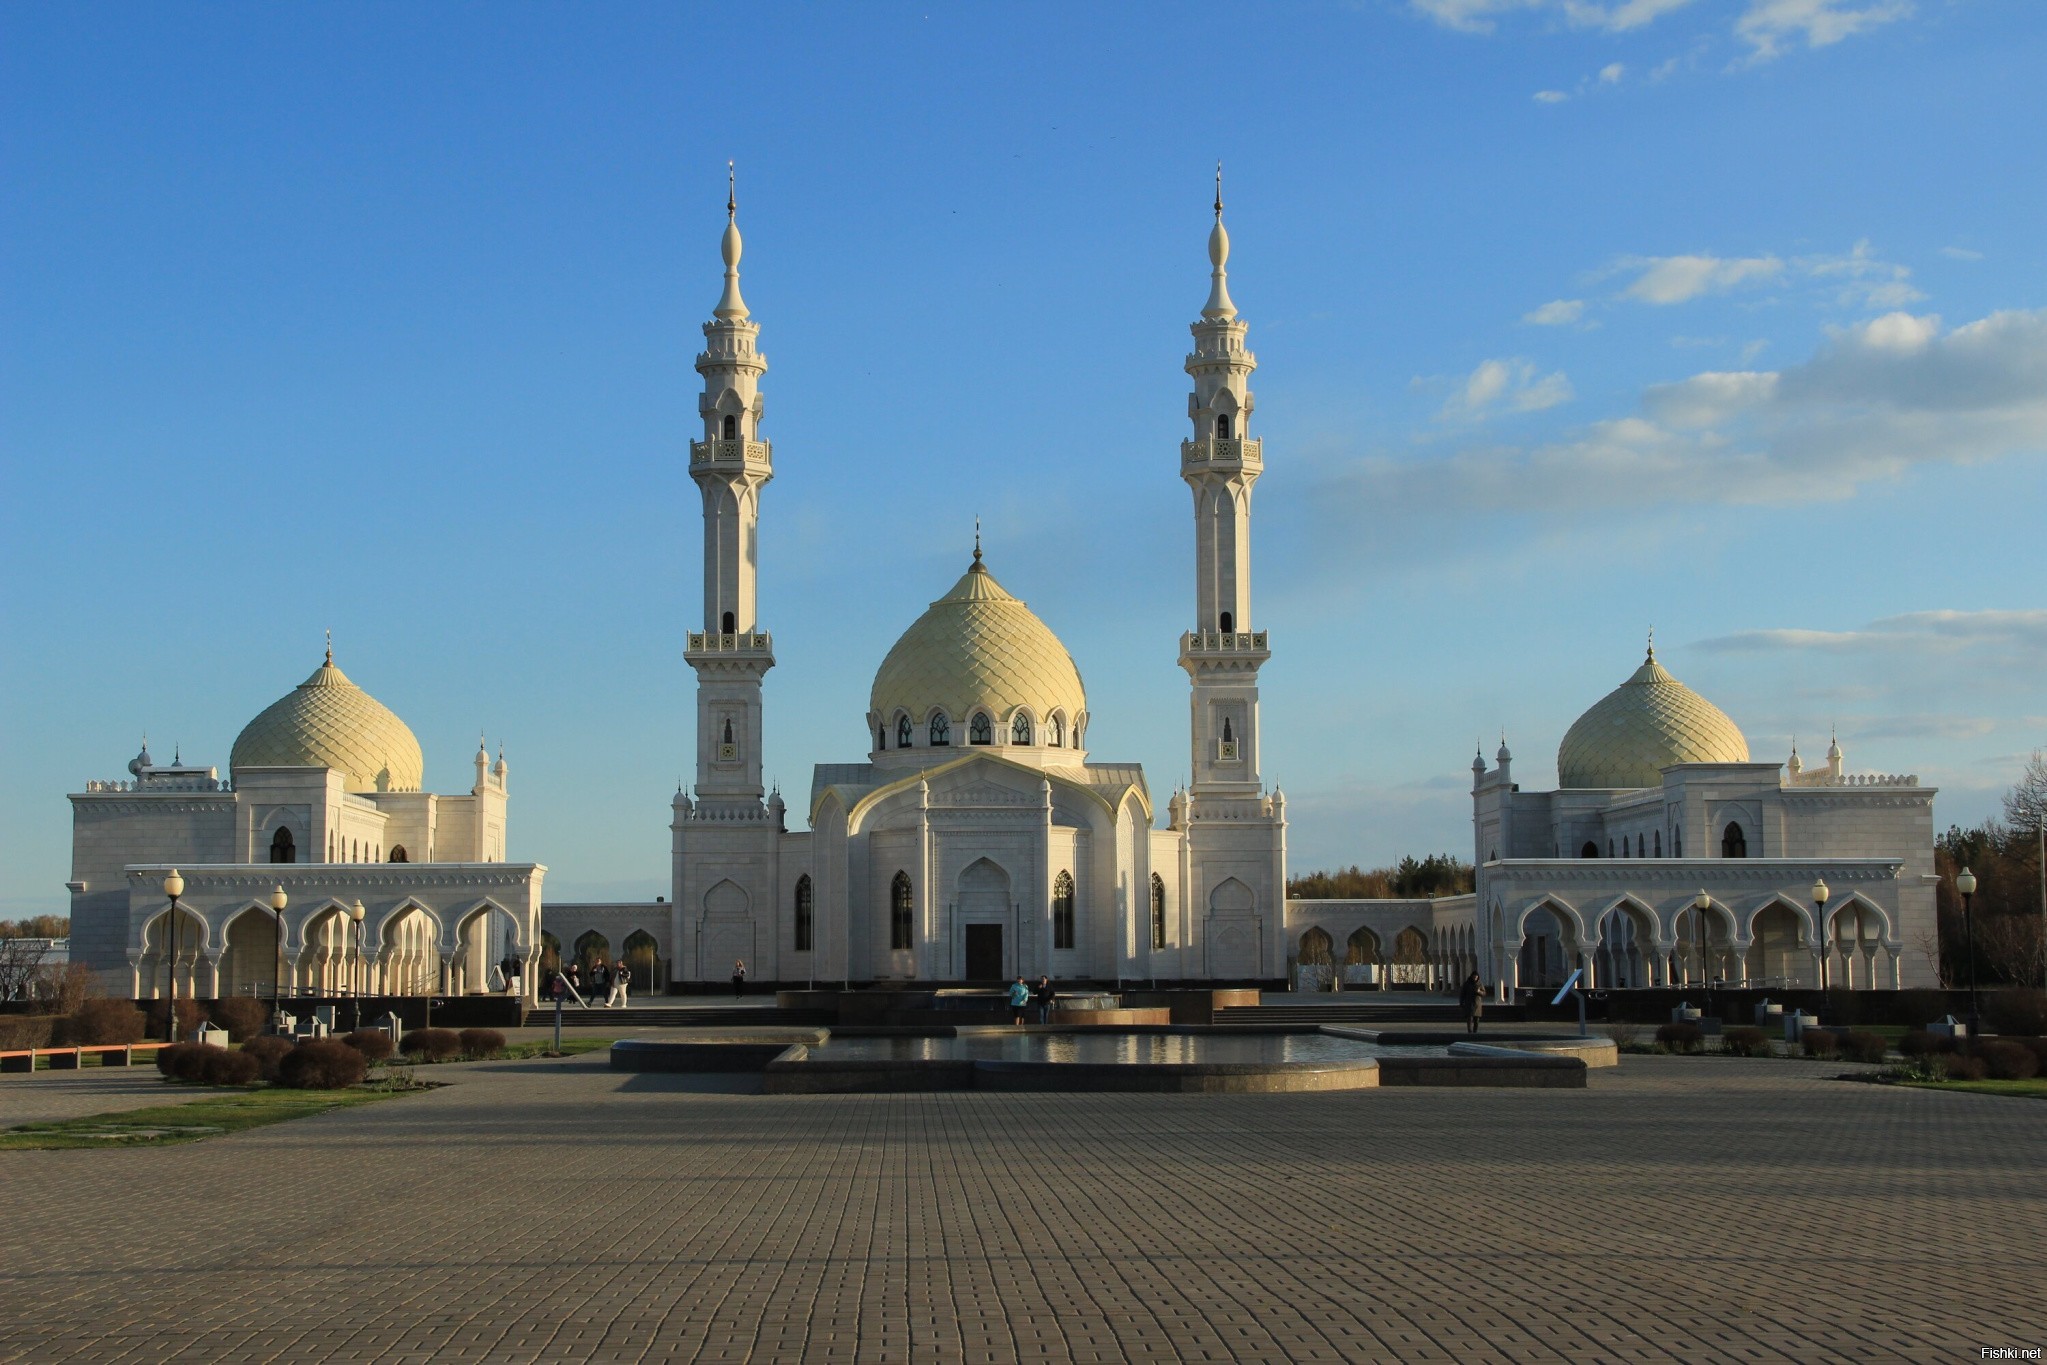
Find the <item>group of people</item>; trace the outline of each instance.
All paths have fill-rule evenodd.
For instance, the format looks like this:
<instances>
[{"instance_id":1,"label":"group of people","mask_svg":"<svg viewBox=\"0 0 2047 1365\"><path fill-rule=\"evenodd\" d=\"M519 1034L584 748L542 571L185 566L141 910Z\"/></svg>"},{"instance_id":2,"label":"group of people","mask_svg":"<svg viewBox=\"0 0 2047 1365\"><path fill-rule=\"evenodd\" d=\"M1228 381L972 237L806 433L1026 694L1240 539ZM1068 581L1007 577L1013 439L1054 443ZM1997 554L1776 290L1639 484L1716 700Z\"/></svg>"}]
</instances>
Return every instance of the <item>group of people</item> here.
<instances>
[{"instance_id":1,"label":"group of people","mask_svg":"<svg viewBox=\"0 0 2047 1365\"><path fill-rule=\"evenodd\" d=\"M1050 1010L1057 994L1047 976L1042 976L1035 987L1028 984L1020 975L1009 989L1009 1001L1013 1025L1021 1025L1027 1023L1027 1015L1034 1012L1036 1016L1035 1022L1042 1024L1048 1022Z\"/></svg>"},{"instance_id":2,"label":"group of people","mask_svg":"<svg viewBox=\"0 0 2047 1365\"><path fill-rule=\"evenodd\" d=\"M543 983L542 998L554 1000L572 1000L582 1007L624 1008L628 1006L631 983L631 969L622 958L610 964L600 955L594 962L589 973L589 992L586 997L580 964L572 961L563 969L550 972ZM593 1003L600 994L604 996L601 1006Z\"/></svg>"}]
</instances>

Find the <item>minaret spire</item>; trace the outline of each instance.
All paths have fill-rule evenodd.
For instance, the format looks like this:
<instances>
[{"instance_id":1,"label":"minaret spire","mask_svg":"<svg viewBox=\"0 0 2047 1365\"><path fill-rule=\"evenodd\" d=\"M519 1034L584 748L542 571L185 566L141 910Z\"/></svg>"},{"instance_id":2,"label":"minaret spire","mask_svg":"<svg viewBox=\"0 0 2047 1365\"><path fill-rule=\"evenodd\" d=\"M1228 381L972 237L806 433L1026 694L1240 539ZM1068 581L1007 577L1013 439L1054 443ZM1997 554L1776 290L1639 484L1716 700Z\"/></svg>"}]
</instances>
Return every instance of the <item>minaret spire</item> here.
<instances>
[{"instance_id":1,"label":"minaret spire","mask_svg":"<svg viewBox=\"0 0 2047 1365\"><path fill-rule=\"evenodd\" d=\"M1235 320L1237 313L1228 293L1226 265L1230 246L1228 234L1223 222L1222 163L1218 160L1215 179L1214 222L1208 242L1208 251L1212 266L1210 294L1202 312L1203 319L1213 322Z\"/></svg>"},{"instance_id":2,"label":"minaret spire","mask_svg":"<svg viewBox=\"0 0 2047 1365\"><path fill-rule=\"evenodd\" d=\"M725 266L724 291L714 313L717 318L728 321L743 321L749 317L749 312L741 296L738 267L743 248L743 241L736 224L736 164L728 160L728 223L721 242L721 253Z\"/></svg>"}]
</instances>

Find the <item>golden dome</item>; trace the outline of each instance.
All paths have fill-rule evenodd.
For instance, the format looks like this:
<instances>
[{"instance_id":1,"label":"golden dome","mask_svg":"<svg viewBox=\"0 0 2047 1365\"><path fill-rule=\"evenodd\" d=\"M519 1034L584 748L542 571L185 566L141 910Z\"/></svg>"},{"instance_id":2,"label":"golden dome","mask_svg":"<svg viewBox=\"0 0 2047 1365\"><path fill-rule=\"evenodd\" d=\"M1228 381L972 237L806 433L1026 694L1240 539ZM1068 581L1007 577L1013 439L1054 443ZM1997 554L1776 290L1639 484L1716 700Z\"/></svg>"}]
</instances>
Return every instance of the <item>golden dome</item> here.
<instances>
[{"instance_id":1,"label":"golden dome","mask_svg":"<svg viewBox=\"0 0 2047 1365\"><path fill-rule=\"evenodd\" d=\"M976 709L987 711L1002 740L1008 737L1002 729L1020 706L1034 717L1034 741L1044 744L1043 727L1055 712L1062 714L1065 743L1075 748L1086 705L1084 687L1070 655L1052 631L1022 602L1003 589L986 569L977 550L974 563L946 595L935 601L897 641L876 673L870 704L878 724L893 727L898 711L911 716L919 748L927 743L926 719L935 710L943 710L951 724L953 745L968 744L967 720Z\"/></svg>"},{"instance_id":2,"label":"golden dome","mask_svg":"<svg viewBox=\"0 0 2047 1365\"><path fill-rule=\"evenodd\" d=\"M342 771L348 791L414 791L420 789L423 773L422 750L409 728L391 711L354 684L332 663L331 650L324 664L292 692L268 707L246 726L232 746L230 769L265 766L323 767Z\"/></svg>"},{"instance_id":3,"label":"golden dome","mask_svg":"<svg viewBox=\"0 0 2047 1365\"><path fill-rule=\"evenodd\" d=\"M1681 683L1656 662L1652 647L1644 663L1629 679L1586 711L1567 732L1558 751L1559 786L1568 789L1634 789L1661 785L1661 768L1680 763L1746 763L1750 756L1744 735L1719 708Z\"/></svg>"}]
</instances>

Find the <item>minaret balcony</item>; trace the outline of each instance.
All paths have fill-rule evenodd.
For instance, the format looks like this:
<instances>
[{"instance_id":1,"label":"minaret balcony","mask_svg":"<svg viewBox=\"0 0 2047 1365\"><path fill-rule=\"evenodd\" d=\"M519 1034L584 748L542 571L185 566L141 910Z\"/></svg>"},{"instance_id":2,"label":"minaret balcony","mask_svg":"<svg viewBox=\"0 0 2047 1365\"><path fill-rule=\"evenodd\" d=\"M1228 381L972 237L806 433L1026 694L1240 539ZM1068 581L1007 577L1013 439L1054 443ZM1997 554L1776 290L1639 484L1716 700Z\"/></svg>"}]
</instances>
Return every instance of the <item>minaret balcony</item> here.
<instances>
[{"instance_id":1,"label":"minaret balcony","mask_svg":"<svg viewBox=\"0 0 2047 1365\"><path fill-rule=\"evenodd\" d=\"M1202 468L1239 468L1262 469L1262 440L1258 438L1232 438L1203 437L1182 442L1183 466Z\"/></svg>"},{"instance_id":2,"label":"minaret balcony","mask_svg":"<svg viewBox=\"0 0 2047 1365\"><path fill-rule=\"evenodd\" d=\"M770 632L762 631L732 633L710 633L688 632L686 648L687 653L759 654L772 652Z\"/></svg>"},{"instance_id":3,"label":"minaret balcony","mask_svg":"<svg viewBox=\"0 0 2047 1365\"><path fill-rule=\"evenodd\" d=\"M1256 653L1269 655L1268 633L1263 631L1241 632L1228 632L1205 630L1185 633L1182 642L1182 652L1190 654Z\"/></svg>"},{"instance_id":4,"label":"minaret balcony","mask_svg":"<svg viewBox=\"0 0 2047 1365\"><path fill-rule=\"evenodd\" d=\"M772 444L766 441L743 439L717 439L690 442L692 473L703 470L730 470L734 472L764 470L771 467Z\"/></svg>"}]
</instances>

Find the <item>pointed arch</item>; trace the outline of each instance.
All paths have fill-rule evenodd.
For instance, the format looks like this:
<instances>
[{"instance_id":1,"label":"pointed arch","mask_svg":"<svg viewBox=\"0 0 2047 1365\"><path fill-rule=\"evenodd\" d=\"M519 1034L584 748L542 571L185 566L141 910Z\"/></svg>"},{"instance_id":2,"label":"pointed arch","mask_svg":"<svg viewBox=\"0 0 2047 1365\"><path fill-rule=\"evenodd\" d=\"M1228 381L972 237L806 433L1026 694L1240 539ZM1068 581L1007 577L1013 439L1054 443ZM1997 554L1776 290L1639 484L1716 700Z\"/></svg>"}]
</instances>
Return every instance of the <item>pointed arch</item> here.
<instances>
[{"instance_id":1,"label":"pointed arch","mask_svg":"<svg viewBox=\"0 0 2047 1365\"><path fill-rule=\"evenodd\" d=\"M896 748L905 749L912 747L914 736L914 726L911 718L907 712L898 711L895 720Z\"/></svg>"},{"instance_id":2,"label":"pointed arch","mask_svg":"<svg viewBox=\"0 0 2047 1365\"><path fill-rule=\"evenodd\" d=\"M1052 906L1053 932L1053 948L1058 949L1071 949L1075 947L1075 884L1070 872L1062 870L1054 880Z\"/></svg>"},{"instance_id":3,"label":"pointed arch","mask_svg":"<svg viewBox=\"0 0 2047 1365\"><path fill-rule=\"evenodd\" d=\"M1297 961L1303 966L1330 966L1334 964L1334 940L1329 932L1317 925L1309 928L1299 938L1296 955Z\"/></svg>"},{"instance_id":4,"label":"pointed arch","mask_svg":"<svg viewBox=\"0 0 2047 1365\"><path fill-rule=\"evenodd\" d=\"M1212 913L1239 913L1248 914L1255 911L1257 904L1256 895L1247 884L1234 877L1228 877L1211 890L1209 901L1209 907Z\"/></svg>"},{"instance_id":5,"label":"pointed arch","mask_svg":"<svg viewBox=\"0 0 2047 1365\"><path fill-rule=\"evenodd\" d=\"M914 946L914 897L912 883L906 871L898 870L890 882L890 948L897 951L908 950Z\"/></svg>"},{"instance_id":6,"label":"pointed arch","mask_svg":"<svg viewBox=\"0 0 2047 1365\"><path fill-rule=\"evenodd\" d=\"M1149 899L1151 942L1153 950L1163 950L1167 945L1167 923L1166 890L1162 877L1155 871L1150 878L1150 895Z\"/></svg>"},{"instance_id":7,"label":"pointed arch","mask_svg":"<svg viewBox=\"0 0 2047 1365\"><path fill-rule=\"evenodd\" d=\"M1782 892L1775 892L1761 899L1743 915L1737 917L1733 911L1716 900L1713 904L1719 913L1724 916L1731 932L1737 932L1742 940L1751 940L1754 936L1754 927L1758 919L1773 906L1781 906L1796 920L1801 941L1806 947L1818 943L1820 935L1813 916L1811 906Z\"/></svg>"},{"instance_id":8,"label":"pointed arch","mask_svg":"<svg viewBox=\"0 0 2047 1365\"><path fill-rule=\"evenodd\" d=\"M1896 942L1899 936L1890 913L1878 903L1858 891L1850 891L1836 904L1830 906L1827 918L1829 935L1838 934L1838 924L1843 913L1849 915L1852 924L1854 911L1859 907L1866 917L1872 917L1878 924L1882 942Z\"/></svg>"},{"instance_id":9,"label":"pointed arch","mask_svg":"<svg viewBox=\"0 0 2047 1365\"><path fill-rule=\"evenodd\" d=\"M793 938L794 952L813 952L814 932L814 890L811 877L806 873L800 875L794 888L793 905Z\"/></svg>"},{"instance_id":10,"label":"pointed arch","mask_svg":"<svg viewBox=\"0 0 2047 1365\"><path fill-rule=\"evenodd\" d=\"M750 910L751 898L744 888L730 878L724 878L715 883L704 892L702 903L705 913L710 916L723 919L744 917Z\"/></svg>"},{"instance_id":11,"label":"pointed arch","mask_svg":"<svg viewBox=\"0 0 2047 1365\"><path fill-rule=\"evenodd\" d=\"M1046 723L1046 743L1048 747L1064 747L1066 736L1066 720L1063 711L1055 710L1048 716Z\"/></svg>"},{"instance_id":12,"label":"pointed arch","mask_svg":"<svg viewBox=\"0 0 2047 1365\"><path fill-rule=\"evenodd\" d=\"M993 725L987 711L976 709L970 716L968 728L968 740L970 745L980 746L991 745L993 741Z\"/></svg>"},{"instance_id":13,"label":"pointed arch","mask_svg":"<svg viewBox=\"0 0 2047 1365\"><path fill-rule=\"evenodd\" d=\"M945 747L950 745L950 721L944 709L934 709L929 716L927 726L928 742L931 747Z\"/></svg>"},{"instance_id":14,"label":"pointed arch","mask_svg":"<svg viewBox=\"0 0 2047 1365\"><path fill-rule=\"evenodd\" d=\"M1011 717L1009 728L1009 742L1014 745L1027 746L1033 744L1034 730L1031 716L1027 710L1020 708Z\"/></svg>"}]
</instances>

